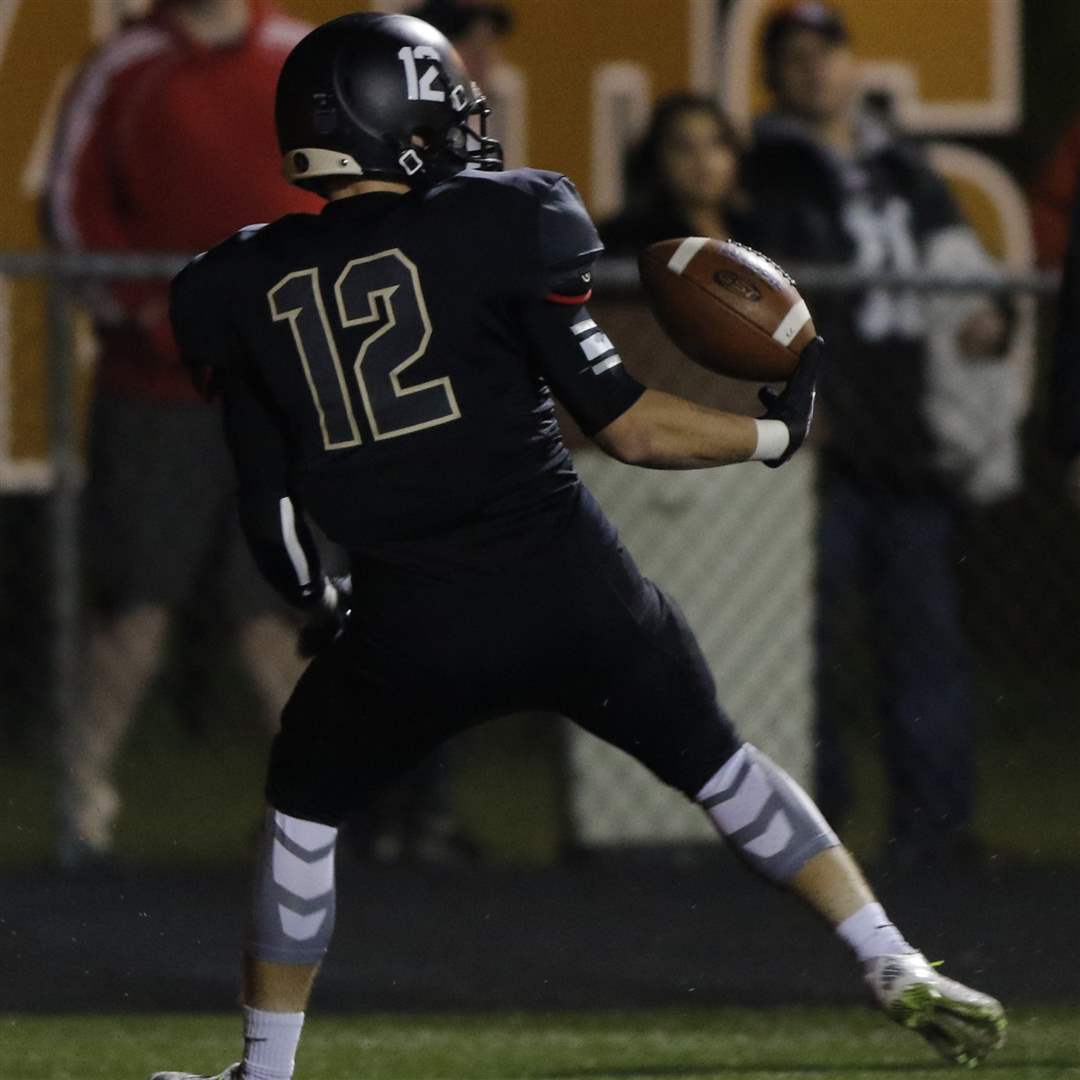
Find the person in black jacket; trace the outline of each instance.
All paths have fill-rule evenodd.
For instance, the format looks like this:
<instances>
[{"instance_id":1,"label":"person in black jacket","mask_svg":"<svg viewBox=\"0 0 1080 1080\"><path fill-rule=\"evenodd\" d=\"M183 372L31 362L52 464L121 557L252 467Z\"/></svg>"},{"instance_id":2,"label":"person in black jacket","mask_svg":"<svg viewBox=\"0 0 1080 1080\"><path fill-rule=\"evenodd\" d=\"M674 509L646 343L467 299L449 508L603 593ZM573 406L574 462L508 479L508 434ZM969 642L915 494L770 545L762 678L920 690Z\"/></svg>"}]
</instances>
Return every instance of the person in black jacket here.
<instances>
[{"instance_id":1,"label":"person in black jacket","mask_svg":"<svg viewBox=\"0 0 1080 1080\"><path fill-rule=\"evenodd\" d=\"M632 256L655 241L691 235L719 238L742 237L745 230L745 205L735 183L742 146L734 125L709 96L679 92L657 101L646 134L630 155L627 164L628 207L622 214L598 226L608 254L615 256Z\"/></svg>"},{"instance_id":2,"label":"person in black jacket","mask_svg":"<svg viewBox=\"0 0 1080 1080\"><path fill-rule=\"evenodd\" d=\"M1073 203L1072 218L1059 299L1059 310L1051 378L1050 411L1051 445L1068 463L1066 477L1067 491L1074 504L1080 509L1080 197Z\"/></svg>"},{"instance_id":3,"label":"person in black jacket","mask_svg":"<svg viewBox=\"0 0 1080 1080\"><path fill-rule=\"evenodd\" d=\"M963 495L986 501L1009 494L1019 479L1015 418L995 395L1011 374L999 358L1007 341L1007 319L991 302L976 295L923 296L912 292L869 287L864 293L821 295L811 303L816 325L836 358L822 389L823 429L818 567L819 716L816 769L819 801L835 823L850 807L850 791L837 728L836 675L851 669L839 652L837 612L852 593L868 601L878 669L877 692L892 796L890 854L901 863L945 862L964 847L971 813L971 695L952 550L957 504ZM767 78L777 106L757 121L742 178L752 200L752 233L756 245L784 264L832 263L866 272L968 274L993 270L944 183L915 148L897 138L884 122L855 105L855 62L840 15L824 4L804 2L782 10L768 23L763 40ZM1002 424L1001 438L989 438L994 423Z\"/></svg>"}]
</instances>

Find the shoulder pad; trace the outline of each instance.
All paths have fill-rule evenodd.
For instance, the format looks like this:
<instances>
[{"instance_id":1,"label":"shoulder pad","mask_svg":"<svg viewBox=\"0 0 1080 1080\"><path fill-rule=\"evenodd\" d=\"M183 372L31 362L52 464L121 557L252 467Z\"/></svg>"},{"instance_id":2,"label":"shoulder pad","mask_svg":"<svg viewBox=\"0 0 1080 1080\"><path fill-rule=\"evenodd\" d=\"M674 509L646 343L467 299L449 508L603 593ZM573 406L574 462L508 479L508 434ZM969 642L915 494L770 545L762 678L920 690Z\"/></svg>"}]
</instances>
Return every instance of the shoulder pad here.
<instances>
[{"instance_id":1,"label":"shoulder pad","mask_svg":"<svg viewBox=\"0 0 1080 1080\"><path fill-rule=\"evenodd\" d=\"M246 226L219 243L192 258L173 280L172 289L174 295L178 289L186 291L207 286L211 287L220 279L226 279L233 261L238 253L239 246L250 240L266 227L264 223Z\"/></svg>"},{"instance_id":2,"label":"shoulder pad","mask_svg":"<svg viewBox=\"0 0 1080 1080\"><path fill-rule=\"evenodd\" d=\"M215 263L234 254L240 246L255 238L267 227L266 223L245 226L211 248L195 257L190 265L207 261Z\"/></svg>"},{"instance_id":3,"label":"shoulder pad","mask_svg":"<svg viewBox=\"0 0 1080 1080\"><path fill-rule=\"evenodd\" d=\"M514 266L502 282L514 291L536 298L546 297L563 303L582 303L589 296L592 264L604 247L574 184L564 175L551 171L523 168L497 173L466 170L431 190L428 199L459 198L468 201L460 205L461 216L470 218L483 213L483 220L502 222L500 233L504 238L499 255L505 268L511 258Z\"/></svg>"},{"instance_id":4,"label":"shoulder pad","mask_svg":"<svg viewBox=\"0 0 1080 1080\"><path fill-rule=\"evenodd\" d=\"M541 257L546 267L553 269L590 263L604 250L596 229L572 181L562 175L550 188L540 207L539 229Z\"/></svg>"},{"instance_id":5,"label":"shoulder pad","mask_svg":"<svg viewBox=\"0 0 1080 1080\"><path fill-rule=\"evenodd\" d=\"M539 220L539 248L541 265L545 276L545 297L559 303L576 304L585 303L591 294L591 272L594 261L604 248L596 229L573 183L566 176L559 176L551 186L540 207Z\"/></svg>"},{"instance_id":6,"label":"shoulder pad","mask_svg":"<svg viewBox=\"0 0 1080 1080\"><path fill-rule=\"evenodd\" d=\"M197 387L208 397L213 397L221 373L235 363L235 336L230 313L231 284L237 280L237 260L244 244L258 234L263 225L248 226L189 262L172 281L170 288L170 320L182 361L190 370Z\"/></svg>"}]
</instances>

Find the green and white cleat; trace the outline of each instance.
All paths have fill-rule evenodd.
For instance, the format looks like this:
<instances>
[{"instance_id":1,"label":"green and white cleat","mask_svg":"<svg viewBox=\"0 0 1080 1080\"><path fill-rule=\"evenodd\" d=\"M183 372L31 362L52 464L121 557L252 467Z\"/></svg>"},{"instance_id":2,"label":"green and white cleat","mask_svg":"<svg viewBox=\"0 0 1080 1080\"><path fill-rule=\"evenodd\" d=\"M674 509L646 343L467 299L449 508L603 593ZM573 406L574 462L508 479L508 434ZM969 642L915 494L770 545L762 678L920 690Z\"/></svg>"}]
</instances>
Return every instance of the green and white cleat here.
<instances>
[{"instance_id":1,"label":"green and white cleat","mask_svg":"<svg viewBox=\"0 0 1080 1080\"><path fill-rule=\"evenodd\" d=\"M1003 1006L994 998L940 975L921 953L879 957L867 964L865 979L880 1006L895 1022L920 1034L945 1058L956 1065L973 1068L991 1052L1004 1046L1006 1038L1006 1020Z\"/></svg>"},{"instance_id":2,"label":"green and white cleat","mask_svg":"<svg viewBox=\"0 0 1080 1080\"><path fill-rule=\"evenodd\" d=\"M222 1072L211 1077L200 1074L193 1074L185 1072L176 1072L172 1071L155 1073L149 1080L242 1080L242 1074L241 1063L235 1063Z\"/></svg>"}]
</instances>

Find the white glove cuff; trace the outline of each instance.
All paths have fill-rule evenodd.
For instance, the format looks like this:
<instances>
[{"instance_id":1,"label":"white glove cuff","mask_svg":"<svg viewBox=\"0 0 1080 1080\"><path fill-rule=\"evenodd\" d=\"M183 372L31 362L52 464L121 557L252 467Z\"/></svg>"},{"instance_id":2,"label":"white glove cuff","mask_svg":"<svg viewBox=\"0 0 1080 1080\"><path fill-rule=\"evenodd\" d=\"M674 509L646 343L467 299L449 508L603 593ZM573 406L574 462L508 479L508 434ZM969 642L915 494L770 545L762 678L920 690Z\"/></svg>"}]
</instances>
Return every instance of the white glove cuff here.
<instances>
[{"instance_id":1,"label":"white glove cuff","mask_svg":"<svg viewBox=\"0 0 1080 1080\"><path fill-rule=\"evenodd\" d=\"M770 461L780 458L787 450L790 440L790 433L788 427L783 421L770 419L756 419L755 422L757 434L756 447L748 460L755 461Z\"/></svg>"}]
</instances>

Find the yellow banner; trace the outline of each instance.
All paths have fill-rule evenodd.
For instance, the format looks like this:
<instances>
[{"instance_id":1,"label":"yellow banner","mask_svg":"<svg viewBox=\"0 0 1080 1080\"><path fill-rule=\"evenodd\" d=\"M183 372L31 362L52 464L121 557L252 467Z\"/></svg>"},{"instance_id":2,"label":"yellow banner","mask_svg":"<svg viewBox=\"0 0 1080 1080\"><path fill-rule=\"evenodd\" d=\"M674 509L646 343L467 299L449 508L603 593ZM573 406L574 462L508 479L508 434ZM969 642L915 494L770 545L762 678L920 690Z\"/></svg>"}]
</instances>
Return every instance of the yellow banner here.
<instances>
[{"instance_id":1,"label":"yellow banner","mask_svg":"<svg viewBox=\"0 0 1080 1080\"><path fill-rule=\"evenodd\" d=\"M718 90L735 117L745 121L766 103L758 57L760 28L779 0L732 0L722 21L716 0L506 0L515 15L516 29L503 48L505 63L490 88L501 107L497 123L512 165L527 164L564 171L573 177L597 217L618 210L622 194L621 166L626 147L639 133L655 97L679 89ZM865 85L889 93L901 124L926 136L1010 131L1020 120L1020 0L838 0L851 29ZM0 249L22 249L39 246L37 205L59 100L76 67L95 42L107 37L125 9L137 8L140 0L0 0L0 115L5 116L5 153L0 156ZM0 486L19 486L20 463L43 458L48 448L44 403L44 328L40 284L0 281ZM1015 184L991 159L966 151L950 153L946 147L939 160L992 249L1022 265L1027 213ZM341 0L286 0L279 7L315 24L363 5ZM389 1L369 6L402 9L408 4Z\"/></svg>"}]
</instances>

